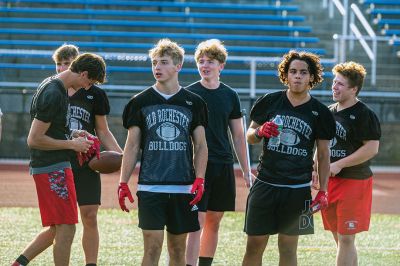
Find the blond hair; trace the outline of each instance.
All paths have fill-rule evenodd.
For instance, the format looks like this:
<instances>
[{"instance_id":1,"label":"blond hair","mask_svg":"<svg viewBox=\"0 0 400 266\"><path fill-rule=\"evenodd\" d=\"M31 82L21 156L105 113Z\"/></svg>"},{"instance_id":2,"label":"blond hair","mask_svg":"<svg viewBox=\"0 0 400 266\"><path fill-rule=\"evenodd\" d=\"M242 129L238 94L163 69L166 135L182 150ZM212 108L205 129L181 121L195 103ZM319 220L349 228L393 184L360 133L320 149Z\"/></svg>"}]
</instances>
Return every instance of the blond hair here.
<instances>
[{"instance_id":1,"label":"blond hair","mask_svg":"<svg viewBox=\"0 0 400 266\"><path fill-rule=\"evenodd\" d=\"M206 56L212 59L216 59L218 62L223 64L225 63L227 59L228 53L225 47L221 41L217 39L212 39L201 42L197 47L195 53L195 59L197 63L202 56Z\"/></svg>"},{"instance_id":2,"label":"blond hair","mask_svg":"<svg viewBox=\"0 0 400 266\"><path fill-rule=\"evenodd\" d=\"M170 56L174 64L174 65L183 64L184 57L184 53L185 53L184 49L177 44L177 43L172 41L168 39L162 39L158 41L158 43L150 50L149 51L149 56L152 60L153 59L158 56L161 57L166 56Z\"/></svg>"}]
</instances>

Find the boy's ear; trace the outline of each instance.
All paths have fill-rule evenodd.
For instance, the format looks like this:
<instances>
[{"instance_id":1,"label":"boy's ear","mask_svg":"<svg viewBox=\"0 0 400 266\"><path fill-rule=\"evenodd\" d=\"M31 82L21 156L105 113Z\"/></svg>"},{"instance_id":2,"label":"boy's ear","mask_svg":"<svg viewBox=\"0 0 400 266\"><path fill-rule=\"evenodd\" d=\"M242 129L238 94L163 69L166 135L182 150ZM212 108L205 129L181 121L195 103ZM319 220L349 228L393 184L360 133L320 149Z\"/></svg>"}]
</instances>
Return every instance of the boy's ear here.
<instances>
[{"instance_id":1,"label":"boy's ear","mask_svg":"<svg viewBox=\"0 0 400 266\"><path fill-rule=\"evenodd\" d=\"M88 71L83 71L79 73L82 77L87 77L88 79Z\"/></svg>"}]
</instances>

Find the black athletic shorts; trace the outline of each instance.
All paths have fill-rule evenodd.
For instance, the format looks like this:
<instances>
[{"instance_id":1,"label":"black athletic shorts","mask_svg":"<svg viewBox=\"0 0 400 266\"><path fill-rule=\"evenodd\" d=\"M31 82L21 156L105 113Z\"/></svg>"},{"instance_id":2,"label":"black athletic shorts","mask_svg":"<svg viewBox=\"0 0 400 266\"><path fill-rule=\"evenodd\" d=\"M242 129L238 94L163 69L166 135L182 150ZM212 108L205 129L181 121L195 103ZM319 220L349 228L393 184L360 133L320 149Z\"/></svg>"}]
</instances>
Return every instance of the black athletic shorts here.
<instances>
[{"instance_id":1,"label":"black athletic shorts","mask_svg":"<svg viewBox=\"0 0 400 266\"><path fill-rule=\"evenodd\" d=\"M78 204L79 206L86 205L101 205L101 183L100 174L92 170L86 164L81 167L73 165L73 172L76 192Z\"/></svg>"},{"instance_id":2,"label":"black athletic shorts","mask_svg":"<svg viewBox=\"0 0 400 266\"><path fill-rule=\"evenodd\" d=\"M164 226L168 232L172 234L180 234L198 231L200 228L198 220L198 212L197 208L190 205L189 203L195 196L191 194L173 193L157 193L155 192L137 191L138 202L138 206L139 228L146 230L164 230Z\"/></svg>"},{"instance_id":3,"label":"black athletic shorts","mask_svg":"<svg viewBox=\"0 0 400 266\"><path fill-rule=\"evenodd\" d=\"M264 183L257 179L250 191L247 201L245 221L244 231L249 235L270 235L278 233L289 235L300 235L313 234L314 230L313 217L308 212L311 201L311 190L309 186L300 188L277 187Z\"/></svg>"},{"instance_id":4,"label":"black athletic shorts","mask_svg":"<svg viewBox=\"0 0 400 266\"><path fill-rule=\"evenodd\" d=\"M235 177L234 173L233 164L229 164L217 163L208 162L205 177L205 191L203 195L202 200L198 203L199 211L204 212L208 210L221 212L228 211L234 211L235 209L236 188L235 181Z\"/></svg>"}]
</instances>

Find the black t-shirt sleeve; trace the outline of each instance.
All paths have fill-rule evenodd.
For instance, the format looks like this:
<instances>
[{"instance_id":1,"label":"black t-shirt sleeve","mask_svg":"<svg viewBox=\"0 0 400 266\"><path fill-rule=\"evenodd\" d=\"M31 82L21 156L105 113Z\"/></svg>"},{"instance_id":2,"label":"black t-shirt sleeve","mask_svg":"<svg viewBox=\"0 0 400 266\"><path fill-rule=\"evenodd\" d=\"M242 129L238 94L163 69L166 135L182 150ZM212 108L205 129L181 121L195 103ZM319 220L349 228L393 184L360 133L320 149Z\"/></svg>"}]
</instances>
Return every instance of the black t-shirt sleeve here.
<instances>
[{"instance_id":1,"label":"black t-shirt sleeve","mask_svg":"<svg viewBox=\"0 0 400 266\"><path fill-rule=\"evenodd\" d=\"M229 119L237 119L242 117L241 108L240 102L238 94L234 91L234 94L232 95L233 99L233 108L231 113L230 114Z\"/></svg>"},{"instance_id":2,"label":"black t-shirt sleeve","mask_svg":"<svg viewBox=\"0 0 400 266\"><path fill-rule=\"evenodd\" d=\"M317 117L316 128L316 139L329 140L333 139L334 135L335 137L336 124L333 116L329 109L325 105L321 104L320 103L319 114Z\"/></svg>"},{"instance_id":3,"label":"black t-shirt sleeve","mask_svg":"<svg viewBox=\"0 0 400 266\"><path fill-rule=\"evenodd\" d=\"M267 118L266 113L266 111L270 103L270 97L267 93L267 95L262 96L256 100L256 101L251 110L250 115L251 120L255 122L260 125L264 124L265 123Z\"/></svg>"},{"instance_id":4,"label":"black t-shirt sleeve","mask_svg":"<svg viewBox=\"0 0 400 266\"><path fill-rule=\"evenodd\" d=\"M95 98L96 96L96 103L94 107L94 114L97 115L108 115L110 112L110 106L108 98L106 94L102 89L98 88L97 87Z\"/></svg>"},{"instance_id":5,"label":"black t-shirt sleeve","mask_svg":"<svg viewBox=\"0 0 400 266\"><path fill-rule=\"evenodd\" d=\"M127 105L126 105L124 109L122 119L123 117L123 126L127 129L128 129L133 126L138 126L139 128L142 123L142 118L140 108L140 106L137 101L136 98L132 98Z\"/></svg>"},{"instance_id":6,"label":"black t-shirt sleeve","mask_svg":"<svg viewBox=\"0 0 400 266\"><path fill-rule=\"evenodd\" d=\"M375 113L370 110L366 108L364 114L362 115L362 119L359 119L360 124L357 126L359 135L358 136L360 140L379 140L381 136L381 131L379 119L377 117Z\"/></svg>"},{"instance_id":7,"label":"black t-shirt sleeve","mask_svg":"<svg viewBox=\"0 0 400 266\"><path fill-rule=\"evenodd\" d=\"M36 111L35 118L41 121L48 123L54 120L54 119L60 111L60 107L64 105L63 98L60 91L59 91L57 87L56 89L46 88L38 97L36 107ZM53 84L48 85L53 87Z\"/></svg>"},{"instance_id":8,"label":"black t-shirt sleeve","mask_svg":"<svg viewBox=\"0 0 400 266\"><path fill-rule=\"evenodd\" d=\"M196 94L196 100L195 98L196 105L194 110L193 111L193 121L191 127L192 132L196 127L200 125L206 128L208 124L208 111L206 102L198 96Z\"/></svg>"}]
</instances>

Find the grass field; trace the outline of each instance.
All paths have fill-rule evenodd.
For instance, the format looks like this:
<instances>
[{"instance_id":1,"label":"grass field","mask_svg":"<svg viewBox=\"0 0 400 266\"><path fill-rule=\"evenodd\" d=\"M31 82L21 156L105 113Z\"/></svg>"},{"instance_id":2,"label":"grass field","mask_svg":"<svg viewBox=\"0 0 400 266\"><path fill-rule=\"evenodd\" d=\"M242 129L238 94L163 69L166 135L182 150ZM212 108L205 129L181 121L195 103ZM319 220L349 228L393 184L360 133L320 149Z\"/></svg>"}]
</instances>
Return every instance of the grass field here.
<instances>
[{"instance_id":1,"label":"grass field","mask_svg":"<svg viewBox=\"0 0 400 266\"><path fill-rule=\"evenodd\" d=\"M101 236L100 251L98 265L140 265L143 250L142 243L142 235L140 230L137 226L137 211L132 211L128 214L116 209L102 209L99 213L99 223ZM383 266L400 265L400 216L392 215L376 215L372 217L370 232L357 235L357 242L359 257L359 265ZM35 208L0 208L0 265L9 265L28 243L41 229L39 211ZM244 212L226 213L223 220L220 235L220 240L216 256L213 265L240 265L245 250L246 236L242 230L244 218ZM320 216L316 215L315 219L316 231L314 235L300 237L298 252L298 265L329 266L335 264L335 245L330 233L323 230ZM71 255L71 266L84 265L83 253L80 243L80 239L82 232L82 225L78 224ZM272 236L264 254L263 265L278 265L277 238ZM52 252L51 247L28 265L52 265ZM160 260L160 265L166 265L165 247Z\"/></svg>"}]
</instances>

